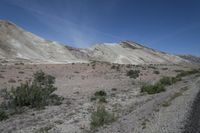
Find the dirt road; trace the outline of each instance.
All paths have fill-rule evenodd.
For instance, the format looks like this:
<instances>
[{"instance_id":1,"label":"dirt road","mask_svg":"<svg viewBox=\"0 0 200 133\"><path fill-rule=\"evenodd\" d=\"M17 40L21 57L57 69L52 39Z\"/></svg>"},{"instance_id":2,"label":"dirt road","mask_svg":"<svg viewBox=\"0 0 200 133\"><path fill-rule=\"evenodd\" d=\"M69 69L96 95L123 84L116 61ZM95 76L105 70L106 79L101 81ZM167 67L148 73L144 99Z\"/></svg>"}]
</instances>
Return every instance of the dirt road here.
<instances>
[{"instance_id":1,"label":"dirt road","mask_svg":"<svg viewBox=\"0 0 200 133\"><path fill-rule=\"evenodd\" d=\"M194 101L191 108L190 114L188 115L188 119L186 121L186 125L185 125L183 133L200 133L200 91L199 91L195 99L194 100ZM199 88L200 90L200 85Z\"/></svg>"}]
</instances>

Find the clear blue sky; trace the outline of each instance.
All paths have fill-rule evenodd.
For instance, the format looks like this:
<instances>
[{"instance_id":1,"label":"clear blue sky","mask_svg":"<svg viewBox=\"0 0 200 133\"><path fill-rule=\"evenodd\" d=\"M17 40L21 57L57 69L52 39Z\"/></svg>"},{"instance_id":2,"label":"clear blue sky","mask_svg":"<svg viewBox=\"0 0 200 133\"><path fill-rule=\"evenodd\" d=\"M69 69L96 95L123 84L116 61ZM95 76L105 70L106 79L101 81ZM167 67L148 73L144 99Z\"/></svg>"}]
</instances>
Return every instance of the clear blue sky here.
<instances>
[{"instance_id":1,"label":"clear blue sky","mask_svg":"<svg viewBox=\"0 0 200 133\"><path fill-rule=\"evenodd\" d=\"M49 40L54 40L70 46L79 47L88 47L94 44L105 42L119 42L123 40L131 40L159 50L176 54L192 54L200 56L200 0L0 0L0 19L10 20L25 29Z\"/></svg>"}]
</instances>

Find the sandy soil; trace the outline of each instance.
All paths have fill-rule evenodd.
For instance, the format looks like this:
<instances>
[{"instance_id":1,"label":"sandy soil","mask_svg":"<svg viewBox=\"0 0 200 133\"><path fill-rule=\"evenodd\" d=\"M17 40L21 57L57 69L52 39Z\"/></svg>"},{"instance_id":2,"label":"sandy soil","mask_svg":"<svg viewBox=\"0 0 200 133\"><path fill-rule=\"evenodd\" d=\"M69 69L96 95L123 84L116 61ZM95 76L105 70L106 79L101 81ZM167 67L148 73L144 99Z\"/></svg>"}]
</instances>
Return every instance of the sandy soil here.
<instances>
[{"instance_id":1,"label":"sandy soil","mask_svg":"<svg viewBox=\"0 0 200 133\"><path fill-rule=\"evenodd\" d=\"M90 64L85 63L71 64L30 64L0 65L0 81L1 89L16 86L21 82L31 79L34 72L41 69L43 71L56 77L56 86L58 87L57 94L63 96L65 99L61 105L57 106L49 106L42 110L28 110L24 113L13 116L7 120L0 123L0 132L4 133L11 132L20 133L39 132L44 129L54 133L79 133L90 132L90 116L96 107L96 103L90 100L91 98L97 90L105 90L108 95L107 98L108 103L105 105L107 110L114 112L118 117L117 121L111 124L98 129L96 132L107 132L112 133L121 132L125 133L138 132L148 132L150 127L154 127L151 130L157 132L159 127L163 127L167 124L160 122L160 126L156 127L152 122L157 120L157 113L165 120L165 113L161 110L166 110L161 104L167 99L174 95L176 92L181 90L181 88L194 84L190 79L186 79L168 88L166 92L153 95L141 94L140 89L141 85L146 82L153 83L163 76L175 76L178 72L175 70L188 70L193 66L172 65L161 64L159 65L121 65L98 62ZM136 79L129 78L126 74L128 70L140 70L140 76ZM159 71L161 74L155 74L154 71Z\"/></svg>"}]
</instances>

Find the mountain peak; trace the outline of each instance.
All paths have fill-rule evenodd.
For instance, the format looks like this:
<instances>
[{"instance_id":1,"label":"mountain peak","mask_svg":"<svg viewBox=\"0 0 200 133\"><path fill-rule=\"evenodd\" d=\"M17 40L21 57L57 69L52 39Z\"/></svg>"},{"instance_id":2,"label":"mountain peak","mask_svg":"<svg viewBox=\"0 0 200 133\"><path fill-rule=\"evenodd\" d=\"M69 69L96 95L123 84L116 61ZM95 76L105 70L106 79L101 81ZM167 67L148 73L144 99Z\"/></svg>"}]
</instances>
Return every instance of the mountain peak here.
<instances>
[{"instance_id":1,"label":"mountain peak","mask_svg":"<svg viewBox=\"0 0 200 133\"><path fill-rule=\"evenodd\" d=\"M10 21L6 20L0 20L0 27L1 25L8 26L17 26L15 24Z\"/></svg>"}]
</instances>

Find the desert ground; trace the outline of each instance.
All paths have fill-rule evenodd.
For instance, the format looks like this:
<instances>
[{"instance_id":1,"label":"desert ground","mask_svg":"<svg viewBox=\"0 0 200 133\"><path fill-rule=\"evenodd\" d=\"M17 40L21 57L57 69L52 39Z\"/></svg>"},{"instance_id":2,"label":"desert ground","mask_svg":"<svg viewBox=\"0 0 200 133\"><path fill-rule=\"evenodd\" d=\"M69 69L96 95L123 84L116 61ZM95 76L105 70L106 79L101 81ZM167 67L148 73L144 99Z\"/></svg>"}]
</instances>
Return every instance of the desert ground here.
<instances>
[{"instance_id":1,"label":"desert ground","mask_svg":"<svg viewBox=\"0 0 200 133\"><path fill-rule=\"evenodd\" d=\"M40 70L55 77L56 79L55 86L58 88L55 93L64 98L61 105L47 106L43 109L39 110L35 109L28 109L22 113L13 115L8 119L0 122L0 133L35 133L45 132L54 133L88 133L92 132L107 133L172 133L182 132L184 128L186 117L190 110L191 105L199 90L200 81L199 74L190 75L182 78L182 80L170 86L166 86L166 91L156 94L141 93L141 86L146 83L154 83L164 76L176 76L182 70L186 71L192 69L198 69L198 66L192 65L160 64L138 65L124 65L102 62L94 62L90 63L55 64L25 64L21 63L9 64L3 63L5 64L0 65L0 81L1 89L14 87L26 81L31 81L33 72ZM104 105L107 111L114 113L116 120L113 122L97 128L91 129L90 125L92 112L96 110L98 102L92 99L95 92L101 90L105 91L107 95ZM130 70L140 70L139 77L135 78L130 78L126 72Z\"/></svg>"}]
</instances>

